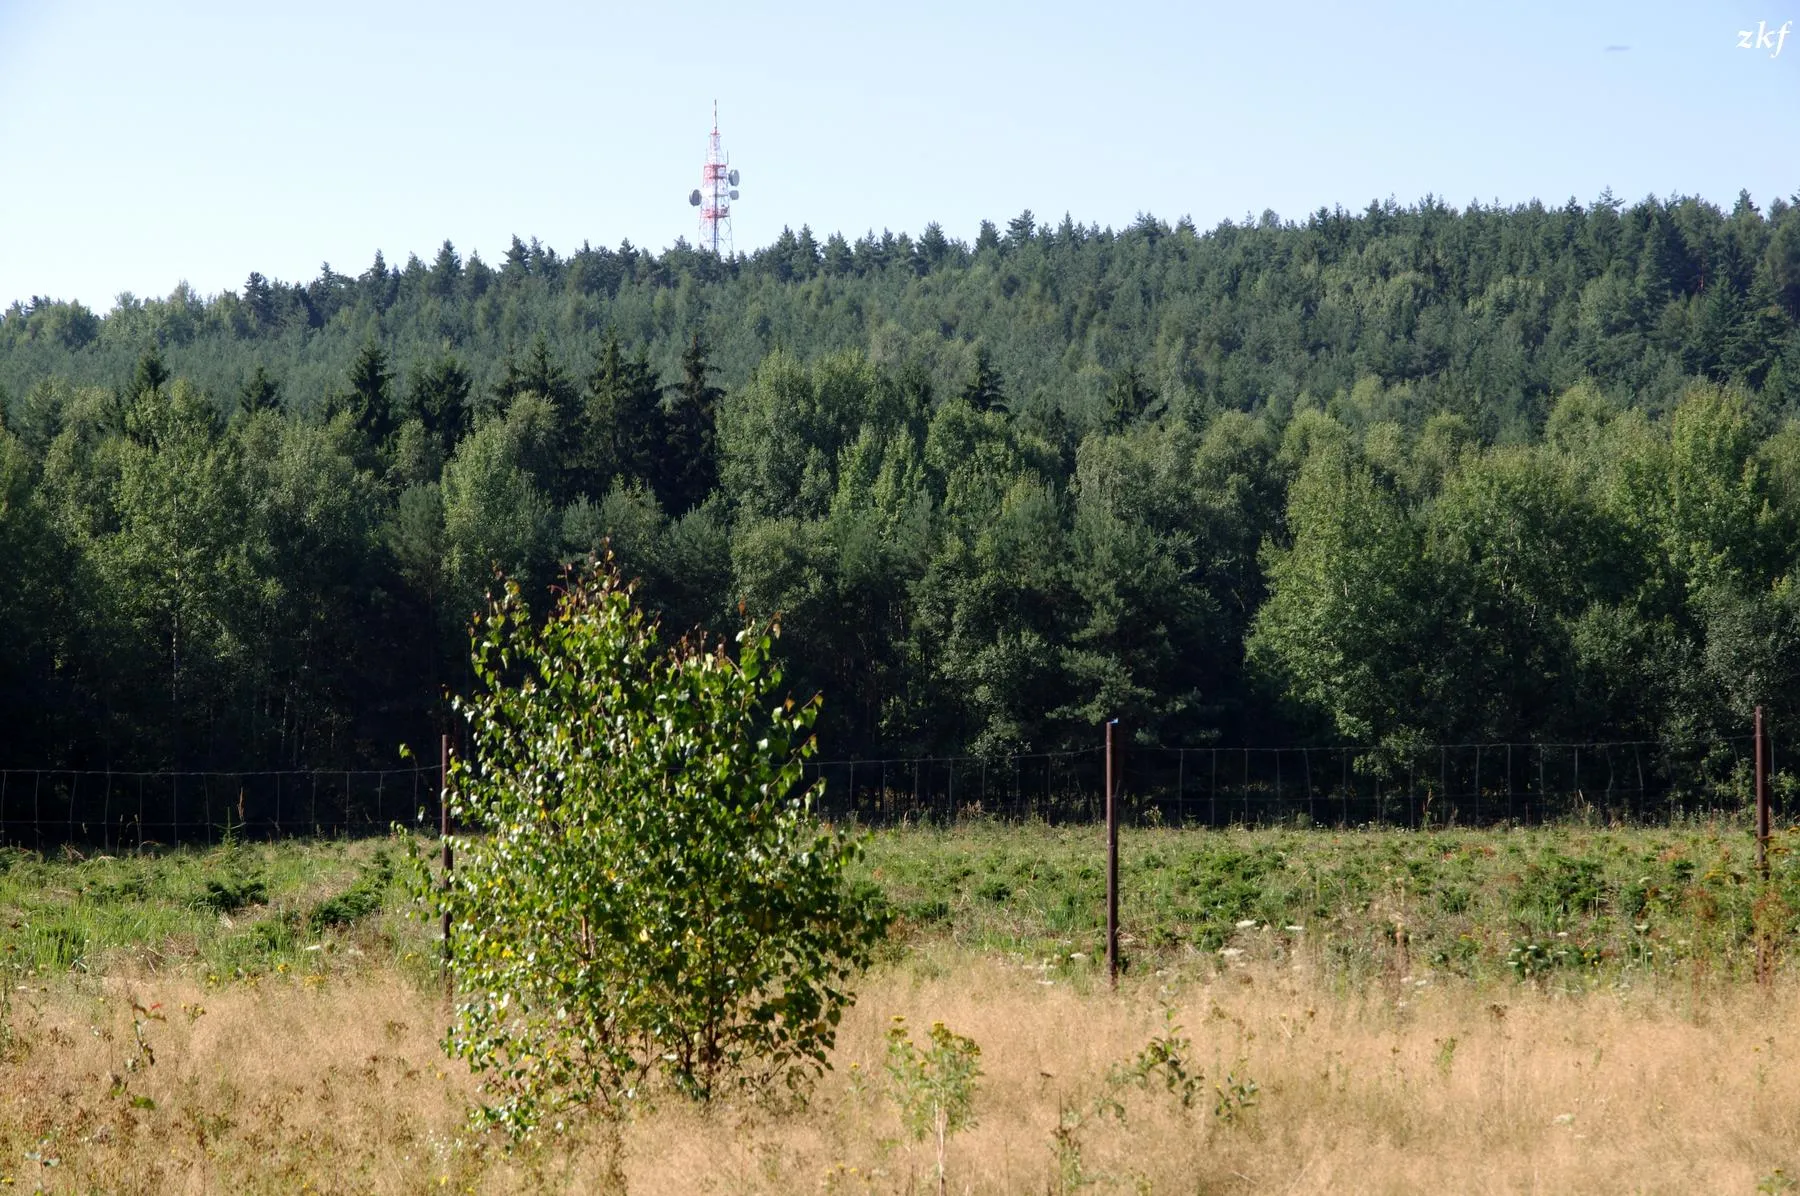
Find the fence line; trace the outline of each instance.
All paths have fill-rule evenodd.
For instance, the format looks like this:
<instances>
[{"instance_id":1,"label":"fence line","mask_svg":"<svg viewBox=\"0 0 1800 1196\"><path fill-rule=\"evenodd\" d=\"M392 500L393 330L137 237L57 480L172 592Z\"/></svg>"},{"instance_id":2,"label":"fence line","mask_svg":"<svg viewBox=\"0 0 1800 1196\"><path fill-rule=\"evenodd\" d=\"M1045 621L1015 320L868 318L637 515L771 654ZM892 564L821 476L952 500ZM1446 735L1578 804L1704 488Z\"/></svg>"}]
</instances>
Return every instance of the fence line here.
<instances>
[{"instance_id":1,"label":"fence line","mask_svg":"<svg viewBox=\"0 0 1800 1196\"><path fill-rule=\"evenodd\" d=\"M1123 749L1121 793L1127 822L1217 826L1284 822L1335 825L1441 826L1539 822L1573 817L1642 822L1749 808L1751 795L1752 738L1744 735L1688 745L1646 740L1546 743L1436 744L1393 753L1355 745L1272 747L1243 746L1137 747ZM1102 812L1103 751L1091 750L1001 757L958 756L807 762L805 776L824 782L819 808L830 816L878 824L900 821L943 821L970 816L1094 822ZM891 782L897 768L903 784Z\"/></svg>"},{"instance_id":2,"label":"fence line","mask_svg":"<svg viewBox=\"0 0 1800 1196\"><path fill-rule=\"evenodd\" d=\"M435 811L438 803L438 767L418 765L394 769L159 771L75 769L0 769L0 844L42 849L68 843L92 844L107 850L218 842L228 833L245 839L274 839L301 833L323 838L381 833L394 821L412 823L425 811Z\"/></svg>"},{"instance_id":3,"label":"fence line","mask_svg":"<svg viewBox=\"0 0 1800 1196\"><path fill-rule=\"evenodd\" d=\"M1122 751L1120 798L1127 823L1214 826L1240 824L1389 825L1411 827L1532 823L1572 817L1641 822L1748 809L1753 750L1747 735L1693 744L1630 740L1584 743L1439 744L1383 754L1363 745L1136 747ZM39 848L84 842L108 849L216 842L227 833L260 840L299 834L330 837L380 833L394 822L430 821L437 811L438 766L421 764L398 769L195 771L0 769L0 843ZM827 817L879 825L976 817L1093 823L1103 815L1103 748L1003 755L890 756L805 762L805 781L821 783L817 808ZM1786 815L1787 791L1778 786L1777 811Z\"/></svg>"}]
</instances>

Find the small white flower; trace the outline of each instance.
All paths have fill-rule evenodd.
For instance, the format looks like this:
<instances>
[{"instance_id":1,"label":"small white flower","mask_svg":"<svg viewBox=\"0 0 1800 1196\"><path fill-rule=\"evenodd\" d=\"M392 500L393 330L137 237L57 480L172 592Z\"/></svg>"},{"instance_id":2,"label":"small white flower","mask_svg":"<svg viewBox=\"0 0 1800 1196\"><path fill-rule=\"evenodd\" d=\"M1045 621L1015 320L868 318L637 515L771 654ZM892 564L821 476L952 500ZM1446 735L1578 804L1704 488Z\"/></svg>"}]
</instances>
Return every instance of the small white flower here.
<instances>
[{"instance_id":1,"label":"small white flower","mask_svg":"<svg viewBox=\"0 0 1800 1196\"><path fill-rule=\"evenodd\" d=\"M1236 928L1240 930L1253 929L1258 925L1255 919L1248 919L1242 920L1236 923Z\"/></svg>"}]
</instances>

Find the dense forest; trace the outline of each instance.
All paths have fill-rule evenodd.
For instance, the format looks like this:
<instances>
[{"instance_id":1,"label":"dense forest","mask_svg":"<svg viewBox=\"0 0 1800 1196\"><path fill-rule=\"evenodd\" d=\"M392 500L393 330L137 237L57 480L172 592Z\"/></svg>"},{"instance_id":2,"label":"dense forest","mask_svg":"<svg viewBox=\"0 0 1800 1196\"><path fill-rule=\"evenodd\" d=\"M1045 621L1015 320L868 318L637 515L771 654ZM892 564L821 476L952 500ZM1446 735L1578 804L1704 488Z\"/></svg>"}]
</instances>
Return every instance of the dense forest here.
<instances>
[{"instance_id":1,"label":"dense forest","mask_svg":"<svg viewBox=\"0 0 1800 1196\"><path fill-rule=\"evenodd\" d=\"M963 244L941 231L820 240L806 228L746 257L586 247L567 255L518 239L495 266L445 244L434 258L287 283L252 273L239 293L119 299L108 314L42 297L11 305L0 328L0 767L236 768L387 763L443 720L443 695L468 683L467 623L498 567L543 595L562 565L608 546L674 635L697 626L728 635L747 613L783 612L782 646L796 690L824 692L824 754L997 753L1090 744L1097 721L1117 715L1139 742L1168 745L1683 740L1739 734L1753 702L1792 711L1800 665L1800 206L1603 197L1588 205L1451 208L1435 200L1197 228L1143 217L1122 231L1020 216Z\"/></svg>"}]
</instances>

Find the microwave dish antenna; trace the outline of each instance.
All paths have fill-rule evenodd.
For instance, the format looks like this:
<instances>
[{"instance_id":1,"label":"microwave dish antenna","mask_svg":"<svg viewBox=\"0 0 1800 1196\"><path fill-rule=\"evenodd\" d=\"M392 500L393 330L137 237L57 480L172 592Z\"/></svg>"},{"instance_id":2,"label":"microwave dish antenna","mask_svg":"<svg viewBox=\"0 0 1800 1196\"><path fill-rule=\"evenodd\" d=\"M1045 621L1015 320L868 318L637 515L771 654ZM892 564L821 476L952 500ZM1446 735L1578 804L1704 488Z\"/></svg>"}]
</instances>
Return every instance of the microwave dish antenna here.
<instances>
[{"instance_id":1,"label":"microwave dish antenna","mask_svg":"<svg viewBox=\"0 0 1800 1196\"><path fill-rule=\"evenodd\" d=\"M722 151L715 99L713 128L710 135L706 159L703 167L701 187L690 194L689 204L699 208L699 244L701 249L721 257L730 257L733 251L731 225L731 202L739 199L739 171L730 167L728 156Z\"/></svg>"}]
</instances>

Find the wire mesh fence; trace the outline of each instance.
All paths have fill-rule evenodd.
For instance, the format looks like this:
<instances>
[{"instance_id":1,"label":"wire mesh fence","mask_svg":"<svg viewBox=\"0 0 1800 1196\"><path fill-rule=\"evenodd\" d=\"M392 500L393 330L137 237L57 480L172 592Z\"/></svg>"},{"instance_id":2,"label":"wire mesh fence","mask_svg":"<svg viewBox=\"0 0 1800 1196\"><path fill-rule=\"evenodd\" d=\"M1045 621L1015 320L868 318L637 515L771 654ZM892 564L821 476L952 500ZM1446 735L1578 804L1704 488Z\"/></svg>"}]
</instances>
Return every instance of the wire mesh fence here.
<instances>
[{"instance_id":1,"label":"wire mesh fence","mask_svg":"<svg viewBox=\"0 0 1800 1196\"><path fill-rule=\"evenodd\" d=\"M395 821L413 823L423 810L435 824L440 782L436 765L377 770L213 772L131 772L84 770L0 770L0 844L43 850L69 843L119 850L216 843L229 834L244 839L269 839L293 836L346 837L382 833Z\"/></svg>"},{"instance_id":2,"label":"wire mesh fence","mask_svg":"<svg viewBox=\"0 0 1800 1196\"><path fill-rule=\"evenodd\" d=\"M1356 746L1127 748L1119 762L1121 807L1127 824L1192 826L1287 825L1432 827L1538 823L1571 819L1650 823L1708 814L1735 814L1751 807L1754 755L1750 736L1691 745L1648 741L1571 744L1462 744L1383 753ZM402 769L346 771L150 772L38 769L0 770L0 844L43 850L69 842L117 850L216 843L223 838L340 837L383 833L393 822L437 824L440 768L422 764ZM1104 750L1084 750L1000 756L919 756L806 762L805 780L821 783L817 808L825 817L873 826L979 818L1056 823L1096 823L1104 811ZM1788 815L1789 787L1778 779L1773 792L1777 817Z\"/></svg>"},{"instance_id":3,"label":"wire mesh fence","mask_svg":"<svg viewBox=\"0 0 1800 1196\"><path fill-rule=\"evenodd\" d=\"M1573 744L1459 744L1384 753L1356 746L1274 747L1128 748L1120 760L1122 816L1129 823L1212 826L1284 824L1431 826L1537 823L1577 818L1642 823L1746 810L1752 802L1753 743L1747 737L1691 745L1638 741ZM1103 816L1104 751L1096 749L987 759L968 756L808 762L807 777L824 781L820 807L826 815L876 825L913 821L944 822L967 816L1083 823ZM1776 786L1777 814L1786 815L1786 787Z\"/></svg>"}]
</instances>

